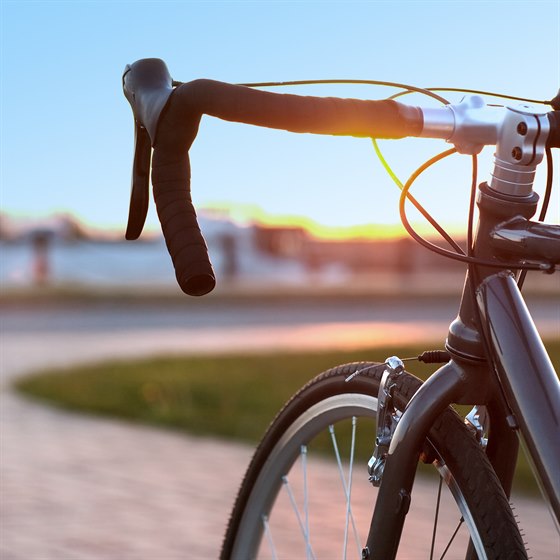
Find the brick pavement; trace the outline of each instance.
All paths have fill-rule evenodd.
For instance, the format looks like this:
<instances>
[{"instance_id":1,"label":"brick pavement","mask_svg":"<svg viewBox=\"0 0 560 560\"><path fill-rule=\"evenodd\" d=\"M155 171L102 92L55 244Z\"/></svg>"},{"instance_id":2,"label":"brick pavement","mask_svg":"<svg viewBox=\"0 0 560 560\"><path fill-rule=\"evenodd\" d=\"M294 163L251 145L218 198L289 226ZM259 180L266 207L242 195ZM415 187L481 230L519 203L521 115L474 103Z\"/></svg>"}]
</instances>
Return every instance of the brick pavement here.
<instances>
[{"instance_id":1,"label":"brick pavement","mask_svg":"<svg viewBox=\"0 0 560 560\"><path fill-rule=\"evenodd\" d=\"M234 497L235 489L250 455L250 449L237 445L192 438L131 425L69 414L31 405L8 394L2 402L3 446L2 502L3 516L1 559L6 560L110 560L216 558L227 517L227 510ZM220 467L228 464L227 473Z\"/></svg>"},{"instance_id":2,"label":"brick pavement","mask_svg":"<svg viewBox=\"0 0 560 560\"><path fill-rule=\"evenodd\" d=\"M66 413L23 400L9 390L5 380L45 365L67 365L78 361L133 354L141 347L146 354L162 351L185 350L186 332L158 337L156 332L129 337L126 332L115 334L62 332L52 333L45 332L43 336L7 333L2 340L2 371L4 382L0 395L2 524L0 539L0 559L5 560L188 560L216 558L231 503L252 450L239 445L185 436L120 422ZM519 508L535 558L546 560L558 557L558 540L548 515L541 505L530 502ZM253 341L248 331L238 334L240 339ZM280 339L273 329L268 332L273 342ZM267 347L261 332L261 347Z\"/></svg>"}]
</instances>

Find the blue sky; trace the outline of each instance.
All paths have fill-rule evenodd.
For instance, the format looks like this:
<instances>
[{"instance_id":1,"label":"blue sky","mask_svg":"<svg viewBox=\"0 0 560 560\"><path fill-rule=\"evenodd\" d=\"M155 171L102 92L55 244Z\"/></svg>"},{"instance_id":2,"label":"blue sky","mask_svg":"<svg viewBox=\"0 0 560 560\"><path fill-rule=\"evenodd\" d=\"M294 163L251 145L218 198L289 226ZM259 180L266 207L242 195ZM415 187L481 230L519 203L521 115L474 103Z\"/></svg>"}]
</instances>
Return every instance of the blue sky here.
<instances>
[{"instance_id":1,"label":"blue sky","mask_svg":"<svg viewBox=\"0 0 560 560\"><path fill-rule=\"evenodd\" d=\"M68 1L1 1L2 174L1 210L20 215L39 216L68 211L95 227L125 228L128 205L133 135L132 114L121 90L121 75L125 64L144 57L164 58L174 78L184 81L204 77L233 82L327 78L379 79L404 82L426 87L441 85L493 90L542 99L554 96L560 84L560 4L555 1L333 2L308 2ZM328 225L398 222L397 191L376 159L369 140L292 134L229 123L206 117L191 152L194 200L199 206L232 205L239 207L257 206L269 214L301 214ZM469 179L468 157L457 157L430 172L418 185L417 195L444 223L463 224ZM443 143L416 139L382 144L387 157L403 180L426 158L448 147ZM315 86L290 91L304 93L378 98L386 94L381 89ZM481 158L480 180L485 179L491 159L491 150ZM157 227L153 211L147 226ZM410 103L427 103L422 98L411 98Z\"/></svg>"}]
</instances>

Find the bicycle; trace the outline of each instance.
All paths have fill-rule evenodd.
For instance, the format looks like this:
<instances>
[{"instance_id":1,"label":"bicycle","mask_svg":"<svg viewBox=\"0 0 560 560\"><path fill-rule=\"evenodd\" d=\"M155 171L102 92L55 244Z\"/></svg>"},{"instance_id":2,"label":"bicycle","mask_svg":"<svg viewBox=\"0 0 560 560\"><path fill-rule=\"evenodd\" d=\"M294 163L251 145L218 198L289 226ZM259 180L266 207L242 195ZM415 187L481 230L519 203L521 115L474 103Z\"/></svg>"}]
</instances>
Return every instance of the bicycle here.
<instances>
[{"instance_id":1,"label":"bicycle","mask_svg":"<svg viewBox=\"0 0 560 560\"><path fill-rule=\"evenodd\" d=\"M195 138L202 114L255 125L300 132L395 139L410 136L442 139L455 146L422 166L401 189L400 208L403 223L412 237L429 249L465 263L467 273L457 318L450 326L444 350L426 352L414 359L440 365L424 384L405 370L403 358L389 357L384 363L366 362L341 365L319 375L294 395L272 422L255 453L243 481L226 531L221 558L225 559L276 558L350 556L378 560L395 559L409 510L417 465L424 464L435 472L437 501L434 526L425 553L433 559L443 482L449 488L459 530L468 529L462 541L446 539L441 557L451 553L453 558L528 558L508 500L521 436L533 461L535 472L557 524L560 518L560 444L560 383L520 293L526 271L556 272L560 261L560 226L543 222L552 184L552 148L560 148L560 95L548 102L553 111L527 106L491 107L474 91L459 104L450 105L434 91L398 84L402 91L393 99L367 100L309 97L255 90L260 84L233 85L204 79L188 83L174 82L162 60L146 58L126 67L123 77L124 92L133 109L135 124L135 151L127 239L136 239L142 231L148 205L150 167L156 205L179 285L187 295L203 295L214 289L215 277L190 197L190 167L188 151ZM466 252L432 219L408 191L418 174L453 151L472 156L473 168L467 247ZM322 446L321 436L331 443L340 479L340 511L329 495L315 499L313 491L332 491L332 485L311 479L311 470L322 474L323 458L313 462L308 453ZM407 220L405 202L415 203L451 246L451 250L435 245L418 235ZM486 144L496 146L491 182L476 184L476 156ZM540 197L533 191L534 173L546 153L548 164L547 186L539 221L532 221ZM394 99L413 90L441 100L442 107L424 108L406 105ZM340 549L335 552L323 537L340 529ZM450 407L460 403L474 407L464 420ZM343 469L340 448L350 448L348 475ZM355 481L354 465L364 464L365 475ZM475 198L480 212L476 232L473 221ZM368 488L355 491L361 480ZM359 444L358 427L366 445Z\"/></svg>"}]
</instances>

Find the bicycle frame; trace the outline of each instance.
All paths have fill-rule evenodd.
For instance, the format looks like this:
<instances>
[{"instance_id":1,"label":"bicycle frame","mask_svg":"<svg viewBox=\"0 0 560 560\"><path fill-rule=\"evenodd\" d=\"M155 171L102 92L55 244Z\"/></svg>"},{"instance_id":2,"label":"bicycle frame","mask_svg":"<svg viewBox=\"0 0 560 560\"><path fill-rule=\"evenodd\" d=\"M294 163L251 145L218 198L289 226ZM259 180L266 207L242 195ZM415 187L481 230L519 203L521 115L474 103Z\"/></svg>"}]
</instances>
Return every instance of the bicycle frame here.
<instances>
[{"instance_id":1,"label":"bicycle frame","mask_svg":"<svg viewBox=\"0 0 560 560\"><path fill-rule=\"evenodd\" d=\"M489 267L469 267L458 316L450 327L446 347L453 359L431 376L409 403L393 434L363 558L379 560L395 558L405 518L411 498L411 492L421 448L430 428L442 411L452 403L489 405L491 431L488 443L488 455L508 496L510 491L518 445L516 433L520 435L532 459L534 470L557 523L560 519L560 479L557 474L560 457L558 438L560 431L560 387L557 376L519 290L513 274L508 270L497 271ZM480 219L475 242L475 255L485 258L523 253L519 236L510 236L512 218L527 221L534 214L538 197L535 193L515 199L495 192L483 183L479 190ZM557 262L560 257L560 226L541 225L537 232L521 233L535 241L542 241L548 252ZM499 248L491 241L498 239ZM525 232L533 228L519 228Z\"/></svg>"}]
</instances>

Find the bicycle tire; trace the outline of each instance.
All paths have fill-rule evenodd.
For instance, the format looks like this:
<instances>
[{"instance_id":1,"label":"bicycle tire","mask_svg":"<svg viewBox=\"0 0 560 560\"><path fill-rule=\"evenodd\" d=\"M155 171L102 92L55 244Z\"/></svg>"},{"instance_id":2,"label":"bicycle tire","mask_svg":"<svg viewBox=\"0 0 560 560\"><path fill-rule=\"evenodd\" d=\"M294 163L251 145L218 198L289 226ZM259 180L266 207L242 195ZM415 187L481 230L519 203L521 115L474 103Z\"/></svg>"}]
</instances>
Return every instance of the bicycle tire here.
<instances>
[{"instance_id":1,"label":"bicycle tire","mask_svg":"<svg viewBox=\"0 0 560 560\"><path fill-rule=\"evenodd\" d=\"M360 558L363 541L354 543L354 553L348 556L350 526L357 512L347 507L346 495L357 494L349 472L348 482L341 484L345 504L344 541L335 545L343 548L333 550L334 528L330 523L331 511L335 506L330 496L314 505L320 517L319 524L312 529L305 510L302 519L292 491L281 489L290 483L283 480L284 472L297 463L306 463L301 468L307 480L307 451L302 458L298 458L299 451L319 432L338 421L358 417L375 417L378 390L383 368L372 362L361 362L335 367L317 376L292 397L274 419L256 450L240 488L229 522L222 547L221 560L248 560L257 558L260 548L264 558ZM491 560L527 558L525 548L507 498L483 450L457 413L449 407L437 420L428 435L430 459L437 468L437 479L444 479L459 510L458 521L469 529L460 546L461 553L420 556L416 540L426 532L422 529L413 529L411 538L414 555L399 550L397 558L472 558ZM302 533L303 543L296 549L290 548L284 557L275 547L268 554L266 544L274 541L278 545L278 535L269 535L270 524L277 515L285 515L279 522L279 529L287 538ZM422 382L406 371L399 377L394 398L397 409L402 411ZM374 497L360 493L361 507L366 510L362 530L365 541L374 505ZM412 494L412 506L404 526L406 530L415 502L423 509L422 493L415 499L420 476L417 476ZM275 511L281 499L289 502L294 513L279 514ZM308 493L310 484L305 479L303 487L304 510L310 509ZM332 483L317 484L323 492L332 493ZM370 426L366 428L372 449L375 435ZM347 383L346 378L359 369L364 372ZM321 458L316 465L333 470ZM292 528L286 527L290 515L295 519ZM327 534L313 539L322 528ZM364 464L362 479L367 480L367 471ZM433 555L433 543L428 543ZM367 488L375 491L368 481Z\"/></svg>"}]
</instances>

